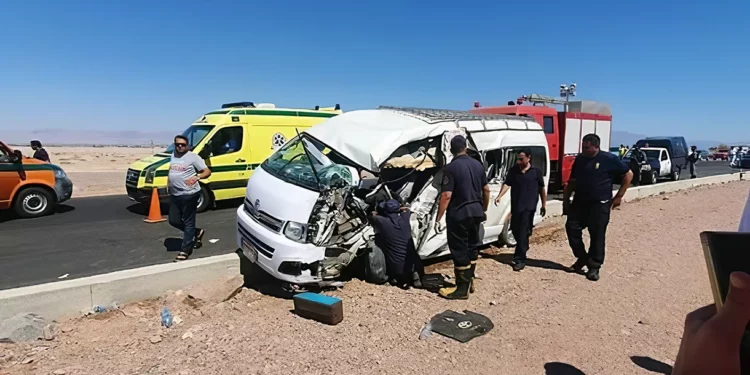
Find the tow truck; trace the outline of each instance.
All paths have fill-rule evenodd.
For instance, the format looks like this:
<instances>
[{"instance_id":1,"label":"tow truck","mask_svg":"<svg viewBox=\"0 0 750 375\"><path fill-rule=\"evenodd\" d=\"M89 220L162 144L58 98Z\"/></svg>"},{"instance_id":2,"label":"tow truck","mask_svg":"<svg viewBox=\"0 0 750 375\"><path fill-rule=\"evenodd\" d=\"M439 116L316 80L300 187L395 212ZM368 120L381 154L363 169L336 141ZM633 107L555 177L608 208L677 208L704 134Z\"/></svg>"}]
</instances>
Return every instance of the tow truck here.
<instances>
[{"instance_id":1,"label":"tow truck","mask_svg":"<svg viewBox=\"0 0 750 375\"><path fill-rule=\"evenodd\" d=\"M562 190L569 179L572 166L576 156L581 152L581 141L585 135L593 133L598 135L601 140L600 149L609 150L611 140L612 114L608 104L589 101L572 101L545 96L535 94L520 96L515 102L511 101L505 106L482 107L478 102L474 102L474 107L470 112L480 114L501 114L531 117L538 123L542 125L548 142L550 169L549 191L558 192ZM558 111L553 105L563 106L564 111Z\"/></svg>"}]
</instances>

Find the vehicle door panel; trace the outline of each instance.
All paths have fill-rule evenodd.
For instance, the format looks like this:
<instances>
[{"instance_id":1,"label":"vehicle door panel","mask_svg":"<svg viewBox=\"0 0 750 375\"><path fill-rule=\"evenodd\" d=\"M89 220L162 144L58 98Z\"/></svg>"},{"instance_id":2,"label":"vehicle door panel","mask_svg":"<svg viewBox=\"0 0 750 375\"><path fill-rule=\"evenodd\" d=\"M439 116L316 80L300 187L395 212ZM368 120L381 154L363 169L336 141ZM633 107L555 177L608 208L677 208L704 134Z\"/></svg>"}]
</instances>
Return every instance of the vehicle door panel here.
<instances>
[{"instance_id":1,"label":"vehicle door panel","mask_svg":"<svg viewBox=\"0 0 750 375\"><path fill-rule=\"evenodd\" d=\"M660 151L660 176L668 176L671 172L671 164L669 160L669 156L665 150Z\"/></svg>"},{"instance_id":2,"label":"vehicle door panel","mask_svg":"<svg viewBox=\"0 0 750 375\"><path fill-rule=\"evenodd\" d=\"M12 201L12 194L21 181L21 165L13 163L10 160L9 155L5 155L4 151L0 155L0 209L5 209L10 208Z\"/></svg>"},{"instance_id":3,"label":"vehicle door panel","mask_svg":"<svg viewBox=\"0 0 750 375\"><path fill-rule=\"evenodd\" d=\"M231 126L223 127L217 130L211 137L209 142L204 146L209 148L210 155L206 162L212 173L206 182L213 192L217 199L230 199L244 196L245 188L247 184L248 164L246 151L249 147L249 139L245 125L239 124ZM203 156L207 153L204 149Z\"/></svg>"}]
</instances>

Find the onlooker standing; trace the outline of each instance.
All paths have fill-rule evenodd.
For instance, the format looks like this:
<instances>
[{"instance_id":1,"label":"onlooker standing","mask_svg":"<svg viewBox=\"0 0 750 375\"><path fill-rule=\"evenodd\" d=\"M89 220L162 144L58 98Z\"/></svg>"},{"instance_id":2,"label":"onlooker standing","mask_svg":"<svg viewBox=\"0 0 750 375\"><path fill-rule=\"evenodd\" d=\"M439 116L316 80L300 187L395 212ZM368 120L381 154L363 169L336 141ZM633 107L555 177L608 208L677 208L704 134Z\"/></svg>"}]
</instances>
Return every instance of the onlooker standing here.
<instances>
[{"instance_id":1,"label":"onlooker standing","mask_svg":"<svg viewBox=\"0 0 750 375\"><path fill-rule=\"evenodd\" d=\"M691 174L691 178L695 178L697 177L695 169L695 165L698 160L699 156L699 154L697 150L697 146L692 145L694 146L691 146L691 151L689 155L688 156L689 169Z\"/></svg>"},{"instance_id":2,"label":"onlooker standing","mask_svg":"<svg viewBox=\"0 0 750 375\"><path fill-rule=\"evenodd\" d=\"M570 245L577 260L570 268L571 272L581 273L585 265L588 269L587 279L594 281L599 280L599 270L604 261L605 253L605 240L606 230L609 222L611 209L621 205L623 196L630 185L633 175L628 166L621 160L609 153L600 151L600 137L595 134L587 134L582 141L582 153L577 156L574 162L569 181L564 190L563 207L564 212L567 216L566 231ZM583 243L582 233L583 228L588 228L591 239L588 254ZM613 181L621 178L621 185L619 191L612 198ZM572 204L570 198L572 193L575 193Z\"/></svg>"},{"instance_id":3,"label":"onlooker standing","mask_svg":"<svg viewBox=\"0 0 750 375\"><path fill-rule=\"evenodd\" d=\"M511 193L511 220L510 225L512 233L516 241L513 270L520 271L525 268L527 251L529 246L529 241L532 231L534 217L540 196L542 201L540 212L542 216L546 215L546 194L543 171L531 165L531 151L526 148L516 151L516 165L510 169L506 177L502 188L495 202L496 206L509 189Z\"/></svg>"},{"instance_id":4,"label":"onlooker standing","mask_svg":"<svg viewBox=\"0 0 750 375\"><path fill-rule=\"evenodd\" d=\"M188 140L185 136L179 135L174 138L174 151L171 156L168 180L168 191L170 195L169 224L183 232L183 238L180 252L175 261L186 260L192 253L194 248L200 247L205 230L196 228L196 214L199 198L201 194L200 179L209 177L211 172L201 157L189 151Z\"/></svg>"},{"instance_id":5,"label":"onlooker standing","mask_svg":"<svg viewBox=\"0 0 750 375\"><path fill-rule=\"evenodd\" d=\"M447 211L446 222L448 231L447 236L448 244L454 263L456 282L456 286L440 289L439 294L443 297L449 299L468 299L470 291L473 291L473 281L478 255L477 244L481 243L480 232L481 223L486 220L486 211L488 207L490 198L490 192L484 168L480 162L468 156L466 139L460 135L451 138L451 152L455 158L443 169L442 188L436 223L436 232L442 232L441 220Z\"/></svg>"},{"instance_id":6,"label":"onlooker standing","mask_svg":"<svg viewBox=\"0 0 750 375\"><path fill-rule=\"evenodd\" d=\"M34 150L33 158L36 159L47 162L51 162L50 158L48 154L44 148L39 140L32 140L30 143L31 148Z\"/></svg>"}]
</instances>

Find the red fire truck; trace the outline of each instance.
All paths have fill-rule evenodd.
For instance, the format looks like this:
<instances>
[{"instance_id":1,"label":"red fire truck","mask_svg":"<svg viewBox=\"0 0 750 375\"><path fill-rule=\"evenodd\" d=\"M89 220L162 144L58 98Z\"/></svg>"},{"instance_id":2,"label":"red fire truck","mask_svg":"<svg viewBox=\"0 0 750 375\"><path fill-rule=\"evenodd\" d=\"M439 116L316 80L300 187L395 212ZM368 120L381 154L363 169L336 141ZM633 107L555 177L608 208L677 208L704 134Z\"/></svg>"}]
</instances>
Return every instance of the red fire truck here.
<instances>
[{"instance_id":1,"label":"red fire truck","mask_svg":"<svg viewBox=\"0 0 750 375\"><path fill-rule=\"evenodd\" d=\"M567 183L575 157L581 150L581 141L584 136L591 133L597 134L601 139L601 152L608 152L611 139L612 115L609 105L590 101L568 101L560 99L532 94L533 95L519 97L515 103L509 102L507 106L482 107L476 101L471 112L481 114L502 114L532 117L544 128L548 143L551 173L549 191L560 191ZM561 105L566 109L559 112L551 105Z\"/></svg>"}]
</instances>

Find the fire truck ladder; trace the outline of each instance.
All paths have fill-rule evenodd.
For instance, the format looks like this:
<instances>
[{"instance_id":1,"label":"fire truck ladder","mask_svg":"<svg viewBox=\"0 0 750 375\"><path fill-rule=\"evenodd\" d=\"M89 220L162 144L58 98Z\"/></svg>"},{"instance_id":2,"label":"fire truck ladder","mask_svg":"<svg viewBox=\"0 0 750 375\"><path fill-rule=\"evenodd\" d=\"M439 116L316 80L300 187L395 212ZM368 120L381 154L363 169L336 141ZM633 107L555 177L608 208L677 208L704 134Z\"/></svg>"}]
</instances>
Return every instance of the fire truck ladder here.
<instances>
[{"instance_id":1,"label":"fire truck ladder","mask_svg":"<svg viewBox=\"0 0 750 375\"><path fill-rule=\"evenodd\" d=\"M568 103L568 101L563 99L535 94L527 95L517 98L516 102L519 106L525 102L532 103L535 107L538 103L544 106L549 105L561 105L566 106Z\"/></svg>"}]
</instances>

